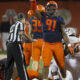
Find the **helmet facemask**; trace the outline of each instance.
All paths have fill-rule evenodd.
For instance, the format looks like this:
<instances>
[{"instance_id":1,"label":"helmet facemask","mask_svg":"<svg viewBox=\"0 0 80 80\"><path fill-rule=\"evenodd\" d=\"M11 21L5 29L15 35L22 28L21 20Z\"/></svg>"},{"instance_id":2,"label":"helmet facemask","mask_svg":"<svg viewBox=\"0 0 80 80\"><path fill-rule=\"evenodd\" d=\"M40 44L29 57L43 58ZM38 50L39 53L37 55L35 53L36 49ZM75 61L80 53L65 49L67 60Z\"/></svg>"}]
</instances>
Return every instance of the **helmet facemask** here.
<instances>
[{"instance_id":1,"label":"helmet facemask","mask_svg":"<svg viewBox=\"0 0 80 80\"><path fill-rule=\"evenodd\" d=\"M55 4L51 4L46 7L46 11L48 14L48 15L52 16L56 14L56 9L57 9Z\"/></svg>"}]
</instances>

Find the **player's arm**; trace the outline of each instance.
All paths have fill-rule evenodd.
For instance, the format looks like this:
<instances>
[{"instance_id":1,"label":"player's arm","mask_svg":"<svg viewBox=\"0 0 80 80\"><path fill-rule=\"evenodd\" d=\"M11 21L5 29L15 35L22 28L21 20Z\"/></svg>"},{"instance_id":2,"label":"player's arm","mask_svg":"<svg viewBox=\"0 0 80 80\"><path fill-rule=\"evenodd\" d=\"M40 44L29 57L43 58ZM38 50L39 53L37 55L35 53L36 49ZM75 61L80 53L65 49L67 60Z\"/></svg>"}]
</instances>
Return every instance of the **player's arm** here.
<instances>
[{"instance_id":1,"label":"player's arm","mask_svg":"<svg viewBox=\"0 0 80 80\"><path fill-rule=\"evenodd\" d=\"M72 54L74 54L74 50L71 45L68 38L66 32L65 34L65 29L64 25L61 25L61 30L63 38L69 49Z\"/></svg>"},{"instance_id":2,"label":"player's arm","mask_svg":"<svg viewBox=\"0 0 80 80\"><path fill-rule=\"evenodd\" d=\"M22 31L21 30L20 35L21 35L25 38L29 40L31 42L38 41L35 39L31 39L33 38L24 32Z\"/></svg>"},{"instance_id":3,"label":"player's arm","mask_svg":"<svg viewBox=\"0 0 80 80\"><path fill-rule=\"evenodd\" d=\"M29 30L28 34L25 33L25 31L20 31L20 35L21 35L25 38L29 40L30 42L37 41L37 40L32 39L31 33L32 31L30 27Z\"/></svg>"},{"instance_id":4,"label":"player's arm","mask_svg":"<svg viewBox=\"0 0 80 80\"><path fill-rule=\"evenodd\" d=\"M37 6L36 1L37 0L31 0L31 8L34 12L35 11Z\"/></svg>"},{"instance_id":5,"label":"player's arm","mask_svg":"<svg viewBox=\"0 0 80 80\"><path fill-rule=\"evenodd\" d=\"M31 37L32 39L33 37L32 30L31 25L30 25L28 33Z\"/></svg>"},{"instance_id":6,"label":"player's arm","mask_svg":"<svg viewBox=\"0 0 80 80\"><path fill-rule=\"evenodd\" d=\"M29 25L28 35L29 34L31 36L32 36L32 32L31 25Z\"/></svg>"},{"instance_id":7,"label":"player's arm","mask_svg":"<svg viewBox=\"0 0 80 80\"><path fill-rule=\"evenodd\" d=\"M69 40L66 33L65 32L65 27L64 26L66 25L61 25L61 28L62 36L64 40L67 45L70 44Z\"/></svg>"},{"instance_id":8,"label":"player's arm","mask_svg":"<svg viewBox=\"0 0 80 80\"><path fill-rule=\"evenodd\" d=\"M37 19L41 20L42 15L41 14L37 9L34 13L34 16L38 18Z\"/></svg>"},{"instance_id":9,"label":"player's arm","mask_svg":"<svg viewBox=\"0 0 80 80\"><path fill-rule=\"evenodd\" d=\"M32 38L27 34L26 33L24 30L26 30L23 28L25 28L24 24L20 23L19 32L19 33L22 37L26 38L31 42L32 42Z\"/></svg>"},{"instance_id":10,"label":"player's arm","mask_svg":"<svg viewBox=\"0 0 80 80\"><path fill-rule=\"evenodd\" d=\"M31 25L29 21L27 19L25 26L25 33L29 35L30 36L31 36L32 30L31 29Z\"/></svg>"},{"instance_id":11,"label":"player's arm","mask_svg":"<svg viewBox=\"0 0 80 80\"><path fill-rule=\"evenodd\" d=\"M20 35L21 35L25 38L27 39L31 42L33 42L33 39L27 34L23 31L20 31Z\"/></svg>"}]
</instances>

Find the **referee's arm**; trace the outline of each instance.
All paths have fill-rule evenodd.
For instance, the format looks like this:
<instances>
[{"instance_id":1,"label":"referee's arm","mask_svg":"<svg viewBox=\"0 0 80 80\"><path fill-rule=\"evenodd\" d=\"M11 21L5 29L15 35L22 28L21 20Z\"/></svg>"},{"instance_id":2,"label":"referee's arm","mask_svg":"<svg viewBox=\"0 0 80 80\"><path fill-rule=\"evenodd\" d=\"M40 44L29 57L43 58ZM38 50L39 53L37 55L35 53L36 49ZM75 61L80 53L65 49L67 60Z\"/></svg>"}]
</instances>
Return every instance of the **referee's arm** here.
<instances>
[{"instance_id":1,"label":"referee's arm","mask_svg":"<svg viewBox=\"0 0 80 80\"><path fill-rule=\"evenodd\" d=\"M23 37L27 39L31 42L33 42L33 39L23 31L20 31L20 33Z\"/></svg>"}]
</instances>

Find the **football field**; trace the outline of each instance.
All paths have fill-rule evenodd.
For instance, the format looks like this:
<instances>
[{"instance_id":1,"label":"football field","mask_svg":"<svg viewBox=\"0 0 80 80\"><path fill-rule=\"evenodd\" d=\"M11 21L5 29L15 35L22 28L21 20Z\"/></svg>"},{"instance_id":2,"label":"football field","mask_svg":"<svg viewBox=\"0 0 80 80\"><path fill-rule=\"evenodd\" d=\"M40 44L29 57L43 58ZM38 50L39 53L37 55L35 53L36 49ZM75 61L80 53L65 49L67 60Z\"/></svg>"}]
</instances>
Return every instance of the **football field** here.
<instances>
[{"instance_id":1,"label":"football field","mask_svg":"<svg viewBox=\"0 0 80 80\"><path fill-rule=\"evenodd\" d=\"M80 70L79 72L80 68L80 54L76 54L74 57L72 56L65 59L66 66L67 70L70 70L73 76L73 80L79 80L80 78ZM43 64L42 57L40 60L40 64L39 62L40 67L39 72L42 73ZM6 58L6 53L4 54L0 54L0 59ZM31 57L31 61L30 66L27 67L30 69L32 69L32 63L33 61Z\"/></svg>"},{"instance_id":2,"label":"football field","mask_svg":"<svg viewBox=\"0 0 80 80\"><path fill-rule=\"evenodd\" d=\"M6 51L1 51L0 54L0 60L7 57L6 55ZM39 64L40 66L39 72L41 73L42 71L43 66L42 57ZM27 67L30 69L32 69L31 65L32 67L32 63L33 61L31 57L30 66Z\"/></svg>"}]
</instances>

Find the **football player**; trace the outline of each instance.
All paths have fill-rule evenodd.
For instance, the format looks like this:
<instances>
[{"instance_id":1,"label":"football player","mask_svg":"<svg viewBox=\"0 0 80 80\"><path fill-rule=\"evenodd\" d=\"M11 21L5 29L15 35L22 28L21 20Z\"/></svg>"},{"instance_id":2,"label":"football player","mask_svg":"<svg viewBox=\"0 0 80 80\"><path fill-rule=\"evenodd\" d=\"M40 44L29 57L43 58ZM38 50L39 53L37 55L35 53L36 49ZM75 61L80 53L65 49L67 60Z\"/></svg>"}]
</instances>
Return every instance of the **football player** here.
<instances>
[{"instance_id":1,"label":"football player","mask_svg":"<svg viewBox=\"0 0 80 80\"><path fill-rule=\"evenodd\" d=\"M62 76L59 69L58 65L56 63L55 59L53 58L50 65L49 70L48 78L56 80L62 80ZM72 73L68 70L66 70L66 80L73 80L73 78Z\"/></svg>"},{"instance_id":2,"label":"football player","mask_svg":"<svg viewBox=\"0 0 80 80\"><path fill-rule=\"evenodd\" d=\"M32 29L33 39L36 39L38 41L32 42L32 53L33 63L33 67L31 67L35 70L38 70L39 63L42 50L43 40L42 26L41 22L39 21L41 20L37 20L37 19L34 15L31 19L31 21L30 21ZM45 11L45 8L41 5L37 5L37 9L40 11Z\"/></svg>"},{"instance_id":3,"label":"football player","mask_svg":"<svg viewBox=\"0 0 80 80\"><path fill-rule=\"evenodd\" d=\"M32 52L32 43L28 40L24 39L23 47L24 51L25 59L26 64L29 65L30 64L30 60ZM25 24L25 33L29 35L30 37L31 35L31 31L30 33L31 26L29 22L29 19L34 15L33 10L29 10L27 14L28 18Z\"/></svg>"},{"instance_id":4,"label":"football player","mask_svg":"<svg viewBox=\"0 0 80 80\"><path fill-rule=\"evenodd\" d=\"M42 26L39 19L38 21L37 18L34 16L29 18L32 18L29 20L31 27L30 33L31 32L33 36L33 40L37 40L34 42L32 42L32 51L33 65L32 63L33 67L32 65L32 70L28 69L27 71L30 79L35 78L33 77L38 77L39 73L39 64L41 53L43 42L42 35L43 37L42 32ZM45 11L45 8L41 5L37 5L37 9L40 11ZM31 11L32 12L34 9ZM27 58L26 55L25 57Z\"/></svg>"},{"instance_id":5,"label":"football player","mask_svg":"<svg viewBox=\"0 0 80 80\"><path fill-rule=\"evenodd\" d=\"M75 52L79 52L80 50L80 38L75 36L77 35L77 29L69 27L65 29L65 31L68 37L71 44L73 45L74 49Z\"/></svg>"},{"instance_id":6,"label":"football player","mask_svg":"<svg viewBox=\"0 0 80 80\"><path fill-rule=\"evenodd\" d=\"M77 31L75 28L67 27L69 28L65 28L65 31L68 37L71 44L73 45L74 49L74 53L79 52L80 48L79 50L80 42L80 38L76 37ZM58 72L58 66L56 64L55 60L53 59L49 68L49 77L55 77L53 76L52 76L51 71L59 73ZM67 70L66 72L67 76L68 79L69 77L69 80L73 80L73 78L71 72ZM67 47L64 47L65 53L64 52L65 56L67 52L68 55L69 53L68 58L70 56L69 51L68 52ZM67 61L71 61L69 60L73 58L70 57ZM74 63L76 62L73 60L70 62ZM59 77L58 73L57 75L54 76L57 76L58 79ZM65 61L67 58L66 56ZM64 44L64 46L65 46L65 45ZM54 69L54 70L53 71L53 69ZM54 78L54 79L55 79L56 78ZM69 63L69 62L68 62L68 63Z\"/></svg>"},{"instance_id":7,"label":"football player","mask_svg":"<svg viewBox=\"0 0 80 80\"><path fill-rule=\"evenodd\" d=\"M49 67L50 63L52 59L52 57L53 55L60 69L60 71L64 80L65 80L66 76L66 72L64 60L64 51L62 42L62 38L63 36L64 40L66 43L68 47L72 54L73 54L73 48L72 48L67 36L64 30L64 23L65 25L64 20L62 17L58 16L56 16L56 14L58 7L57 3L54 1L49 1L46 6L46 13L42 12L41 13L38 11L35 12L35 16L37 16L37 18L41 19L41 21L43 25L43 38L44 40L43 51L42 55L44 67L43 70L44 77L43 75L44 80L46 80L48 75Z\"/></svg>"},{"instance_id":8,"label":"football player","mask_svg":"<svg viewBox=\"0 0 80 80\"><path fill-rule=\"evenodd\" d=\"M41 22L39 22L41 21L36 18L38 17L33 16L30 20L31 25L32 29L33 39L36 39L38 41L32 42L32 54L33 62L32 66L33 70L37 70L36 71L38 70L39 72L39 63L42 50L43 40L42 26ZM32 0L32 4L31 2L32 6L32 10L35 12L37 10L40 12L45 12L45 10L44 6L40 4L38 5L36 5L36 0Z\"/></svg>"}]
</instances>

